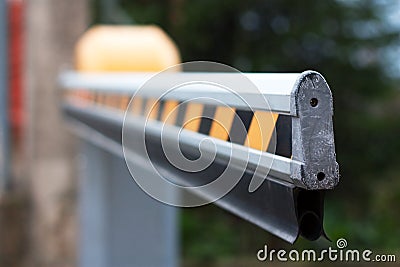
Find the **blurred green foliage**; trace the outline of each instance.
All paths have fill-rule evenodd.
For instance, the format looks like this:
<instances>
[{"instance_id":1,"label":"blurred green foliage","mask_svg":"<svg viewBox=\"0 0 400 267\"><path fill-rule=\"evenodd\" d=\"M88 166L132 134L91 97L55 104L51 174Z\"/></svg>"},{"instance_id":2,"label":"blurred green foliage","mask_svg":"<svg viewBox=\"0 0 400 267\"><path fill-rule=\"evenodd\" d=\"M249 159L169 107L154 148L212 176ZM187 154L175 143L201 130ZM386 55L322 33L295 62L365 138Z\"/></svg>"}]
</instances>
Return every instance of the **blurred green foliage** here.
<instances>
[{"instance_id":1,"label":"blurred green foliage","mask_svg":"<svg viewBox=\"0 0 400 267\"><path fill-rule=\"evenodd\" d=\"M389 76L386 71L391 64L398 64L384 56L388 48L400 45L399 30L389 26L384 15L386 9L391 8L396 1L349 1L233 0L227 1L205 0L138 0L134 1L120 0L118 6L139 24L158 24L175 40L181 52L183 61L206 60L221 62L235 67L242 71L269 72L298 72L311 69L321 72L330 84L334 97L335 116L334 121L337 156L340 165L341 179L339 187L332 192L327 192L326 211L326 231L333 240L342 237L346 238L353 247L400 249L400 210L398 206L400 202L400 109L399 80ZM281 246L286 246L263 231L212 206L183 211L183 252L185 256L211 260L222 255L227 257L241 253L253 253L266 242ZM95 1L94 14L96 22L101 22L99 1ZM300 241L296 246L312 246L308 242Z\"/></svg>"}]
</instances>

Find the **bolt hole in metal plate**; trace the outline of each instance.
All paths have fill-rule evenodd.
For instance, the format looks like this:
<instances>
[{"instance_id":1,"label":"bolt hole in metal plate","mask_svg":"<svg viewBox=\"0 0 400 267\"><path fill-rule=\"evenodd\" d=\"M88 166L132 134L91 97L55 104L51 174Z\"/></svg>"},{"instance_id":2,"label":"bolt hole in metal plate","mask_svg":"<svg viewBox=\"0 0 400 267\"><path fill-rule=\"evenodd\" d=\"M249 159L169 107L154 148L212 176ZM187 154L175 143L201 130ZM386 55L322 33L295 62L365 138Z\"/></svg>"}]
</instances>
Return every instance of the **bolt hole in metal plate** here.
<instances>
[{"instance_id":1,"label":"bolt hole in metal plate","mask_svg":"<svg viewBox=\"0 0 400 267\"><path fill-rule=\"evenodd\" d=\"M320 181L324 180L325 178L325 173L321 172L320 171L317 175L317 179Z\"/></svg>"},{"instance_id":2,"label":"bolt hole in metal plate","mask_svg":"<svg viewBox=\"0 0 400 267\"><path fill-rule=\"evenodd\" d=\"M313 98L310 100L310 104L312 107L316 107L318 104L318 99L317 98Z\"/></svg>"}]
</instances>

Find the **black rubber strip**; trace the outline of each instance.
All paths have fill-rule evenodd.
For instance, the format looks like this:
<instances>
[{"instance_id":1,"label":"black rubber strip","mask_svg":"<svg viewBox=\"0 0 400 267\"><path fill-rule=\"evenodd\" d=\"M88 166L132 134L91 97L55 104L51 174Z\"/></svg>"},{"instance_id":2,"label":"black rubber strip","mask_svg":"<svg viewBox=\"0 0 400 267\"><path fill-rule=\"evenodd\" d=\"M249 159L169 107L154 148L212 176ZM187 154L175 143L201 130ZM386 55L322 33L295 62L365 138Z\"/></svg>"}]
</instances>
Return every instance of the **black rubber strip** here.
<instances>
[{"instance_id":1,"label":"black rubber strip","mask_svg":"<svg viewBox=\"0 0 400 267\"><path fill-rule=\"evenodd\" d=\"M279 115L275 127L275 132L274 132L268 147L267 152L271 153L275 153L277 155L289 158L292 156L292 117L284 115Z\"/></svg>"},{"instance_id":2,"label":"black rubber strip","mask_svg":"<svg viewBox=\"0 0 400 267\"><path fill-rule=\"evenodd\" d=\"M235 116L230 130L229 137L230 135L230 140L232 143L243 144L245 140L252 120L254 115L253 111L243 110L236 110L236 115L238 116Z\"/></svg>"},{"instance_id":3,"label":"black rubber strip","mask_svg":"<svg viewBox=\"0 0 400 267\"><path fill-rule=\"evenodd\" d=\"M214 117L216 109L216 106L206 105L204 107L202 116L200 124L199 131L198 132L206 135L210 135L209 134L213 120L212 118Z\"/></svg>"},{"instance_id":4,"label":"black rubber strip","mask_svg":"<svg viewBox=\"0 0 400 267\"><path fill-rule=\"evenodd\" d=\"M184 122L184 118L186 113L187 105L187 103L181 103L181 101L178 105L178 112L176 122L176 126L178 126L182 127Z\"/></svg>"},{"instance_id":5,"label":"black rubber strip","mask_svg":"<svg viewBox=\"0 0 400 267\"><path fill-rule=\"evenodd\" d=\"M163 113L165 102L166 101L162 100L160 102L159 100L159 105L158 109L157 118L158 121L161 121L161 118Z\"/></svg>"}]
</instances>

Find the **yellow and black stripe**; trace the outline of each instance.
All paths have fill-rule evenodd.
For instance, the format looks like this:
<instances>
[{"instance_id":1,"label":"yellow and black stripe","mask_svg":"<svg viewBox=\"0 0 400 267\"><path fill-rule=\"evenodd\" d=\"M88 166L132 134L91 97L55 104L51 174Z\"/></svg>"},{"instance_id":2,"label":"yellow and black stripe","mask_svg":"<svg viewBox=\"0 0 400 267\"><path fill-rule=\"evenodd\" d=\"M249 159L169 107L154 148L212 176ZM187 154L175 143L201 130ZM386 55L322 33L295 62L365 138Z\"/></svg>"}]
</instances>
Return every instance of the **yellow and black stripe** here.
<instances>
[{"instance_id":1,"label":"yellow and black stripe","mask_svg":"<svg viewBox=\"0 0 400 267\"><path fill-rule=\"evenodd\" d=\"M224 106L216 106L193 102L186 102L182 103L174 100L164 100L158 101L153 98L143 98L135 95L129 111L133 115L146 117L151 120L155 120L213 137L222 140L242 145L259 150L290 158L292 154L292 125L290 116L259 110L254 111L237 109ZM97 105L104 106L125 111L129 105L130 96L126 95L110 94L77 90L67 96L70 100L88 105Z\"/></svg>"}]
</instances>

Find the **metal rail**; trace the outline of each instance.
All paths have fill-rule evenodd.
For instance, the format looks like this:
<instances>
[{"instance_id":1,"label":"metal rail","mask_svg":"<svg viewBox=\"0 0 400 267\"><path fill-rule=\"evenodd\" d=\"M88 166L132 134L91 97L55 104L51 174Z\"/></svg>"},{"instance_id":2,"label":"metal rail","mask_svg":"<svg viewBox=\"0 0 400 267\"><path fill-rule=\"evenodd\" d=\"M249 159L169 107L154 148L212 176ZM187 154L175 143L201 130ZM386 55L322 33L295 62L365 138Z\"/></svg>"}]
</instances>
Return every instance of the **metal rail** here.
<instances>
[{"instance_id":1,"label":"metal rail","mask_svg":"<svg viewBox=\"0 0 400 267\"><path fill-rule=\"evenodd\" d=\"M296 115L293 100L291 98L293 87L299 75L297 74L276 74L254 73L245 73L244 76L256 86L264 97L268 100L270 107L266 106L260 95L253 92L248 93L248 89L246 85L242 87L236 84L237 91L241 96L245 97L249 105L254 109L267 110L284 114ZM133 94L139 88L155 75L155 73L91 73L65 72L60 77L60 81L63 86L67 88L83 88L107 92L124 93ZM236 98L230 93L215 86L208 84L195 84L193 85L180 88L168 94L168 98L183 101L193 99L193 97L207 97L211 94L215 100L223 101L226 105L237 108L249 108L246 104ZM215 81L218 80L226 83L233 80L241 81L235 78L240 74L234 73L173 73L162 75L162 79L159 79L148 88L149 90L140 93L146 97L155 97L160 95L163 91L166 84L184 82L188 80L195 81L202 81L208 79ZM207 100L197 100L202 103L207 104Z\"/></svg>"}]
</instances>

